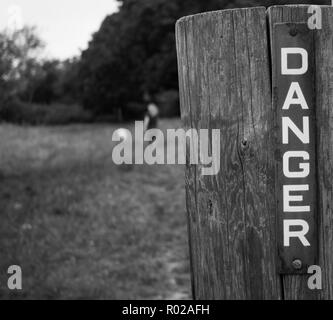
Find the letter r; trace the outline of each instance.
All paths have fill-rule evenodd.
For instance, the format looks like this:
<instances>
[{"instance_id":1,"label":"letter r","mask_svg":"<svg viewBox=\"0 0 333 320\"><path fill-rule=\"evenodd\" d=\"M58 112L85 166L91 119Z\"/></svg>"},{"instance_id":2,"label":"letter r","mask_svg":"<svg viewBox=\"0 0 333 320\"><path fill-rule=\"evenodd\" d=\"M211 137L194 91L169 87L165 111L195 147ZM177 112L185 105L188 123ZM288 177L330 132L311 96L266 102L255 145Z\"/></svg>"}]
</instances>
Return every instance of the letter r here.
<instances>
[{"instance_id":1,"label":"letter r","mask_svg":"<svg viewBox=\"0 0 333 320\"><path fill-rule=\"evenodd\" d=\"M284 243L284 247L289 247L290 245L290 238L298 238L305 247L311 246L309 242L305 237L309 230L309 224L304 220L284 220L283 231ZM301 227L301 230L297 231L291 231L290 228L292 226L297 226Z\"/></svg>"}]
</instances>

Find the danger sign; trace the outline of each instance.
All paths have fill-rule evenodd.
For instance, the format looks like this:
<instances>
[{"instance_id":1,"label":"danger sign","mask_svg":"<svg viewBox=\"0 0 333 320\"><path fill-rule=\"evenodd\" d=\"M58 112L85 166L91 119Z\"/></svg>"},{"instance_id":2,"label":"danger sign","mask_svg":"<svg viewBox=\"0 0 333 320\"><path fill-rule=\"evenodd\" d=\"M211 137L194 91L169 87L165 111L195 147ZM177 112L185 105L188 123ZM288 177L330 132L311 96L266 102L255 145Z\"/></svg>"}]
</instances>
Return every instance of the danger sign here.
<instances>
[{"instance_id":1,"label":"danger sign","mask_svg":"<svg viewBox=\"0 0 333 320\"><path fill-rule=\"evenodd\" d=\"M277 129L276 136L276 148L277 172L278 228L279 254L281 263L280 268L281 273L301 273L306 272L308 266L315 264L317 248L316 225L316 157L315 149L316 137L315 127L314 66L313 32L304 24L276 24L274 31L273 43L275 51L274 64L275 62L273 90L275 104Z\"/></svg>"}]
</instances>

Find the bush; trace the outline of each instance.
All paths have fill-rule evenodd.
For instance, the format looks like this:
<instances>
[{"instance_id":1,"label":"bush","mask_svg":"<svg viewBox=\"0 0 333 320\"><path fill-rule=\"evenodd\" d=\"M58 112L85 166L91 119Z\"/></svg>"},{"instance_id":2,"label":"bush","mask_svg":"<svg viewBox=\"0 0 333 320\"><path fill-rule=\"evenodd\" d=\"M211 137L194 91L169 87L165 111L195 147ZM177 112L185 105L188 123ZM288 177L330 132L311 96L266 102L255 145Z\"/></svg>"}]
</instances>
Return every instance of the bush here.
<instances>
[{"instance_id":1,"label":"bush","mask_svg":"<svg viewBox=\"0 0 333 320\"><path fill-rule=\"evenodd\" d=\"M163 118L169 118L178 117L180 114L179 99L179 95L178 91L174 90L167 90L154 95L155 100L156 98L156 103L159 109L159 116ZM123 110L123 115L125 120L134 120L143 119L144 115L147 110L147 103L143 102L129 102Z\"/></svg>"},{"instance_id":2,"label":"bush","mask_svg":"<svg viewBox=\"0 0 333 320\"><path fill-rule=\"evenodd\" d=\"M123 111L125 120L134 120L143 119L144 115L146 111L146 107L145 103L131 102L127 104Z\"/></svg>"},{"instance_id":3,"label":"bush","mask_svg":"<svg viewBox=\"0 0 333 320\"><path fill-rule=\"evenodd\" d=\"M78 105L52 104L48 105L44 104L31 104L23 103L18 100L13 100L0 107L0 119L8 122L20 124L41 125L56 125L73 123L84 123L93 121L90 113Z\"/></svg>"},{"instance_id":4,"label":"bush","mask_svg":"<svg viewBox=\"0 0 333 320\"><path fill-rule=\"evenodd\" d=\"M174 90L168 90L170 91L165 91L161 93L156 96L157 103L159 107L160 111L160 116L163 117L167 118L174 117L178 117L180 114L179 98L179 94L178 91Z\"/></svg>"}]
</instances>

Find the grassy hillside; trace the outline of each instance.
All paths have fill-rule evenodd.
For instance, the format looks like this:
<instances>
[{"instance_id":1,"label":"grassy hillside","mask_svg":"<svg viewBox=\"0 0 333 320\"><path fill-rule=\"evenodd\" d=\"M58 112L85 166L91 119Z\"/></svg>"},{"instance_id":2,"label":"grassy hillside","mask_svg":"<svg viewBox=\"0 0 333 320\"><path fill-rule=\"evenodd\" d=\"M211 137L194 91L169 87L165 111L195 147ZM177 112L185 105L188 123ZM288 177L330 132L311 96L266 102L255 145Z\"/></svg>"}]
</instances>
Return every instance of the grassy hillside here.
<instances>
[{"instance_id":1,"label":"grassy hillside","mask_svg":"<svg viewBox=\"0 0 333 320\"><path fill-rule=\"evenodd\" d=\"M190 291L186 223L183 166L135 166L131 169L116 167L112 162L112 134L115 127L108 125L77 125L62 127L20 127L9 125L0 125L0 298L101 299L176 299L189 298ZM10 264L19 264L23 271L23 292L13 294L6 289L6 270ZM176 121L162 122L163 127L174 127L180 124Z\"/></svg>"}]
</instances>

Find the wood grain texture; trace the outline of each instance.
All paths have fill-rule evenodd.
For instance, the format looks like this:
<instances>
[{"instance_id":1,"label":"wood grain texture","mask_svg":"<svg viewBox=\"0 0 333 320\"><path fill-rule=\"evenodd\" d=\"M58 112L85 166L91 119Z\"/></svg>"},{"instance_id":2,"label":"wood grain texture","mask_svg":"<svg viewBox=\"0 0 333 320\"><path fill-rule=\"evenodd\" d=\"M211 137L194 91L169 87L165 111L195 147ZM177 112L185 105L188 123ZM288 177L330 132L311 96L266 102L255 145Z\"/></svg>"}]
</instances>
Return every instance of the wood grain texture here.
<instances>
[{"instance_id":1,"label":"wood grain texture","mask_svg":"<svg viewBox=\"0 0 333 320\"><path fill-rule=\"evenodd\" d=\"M198 299L282 299L280 279L276 271L276 218L274 195L274 165L272 139L273 112L271 102L269 57L265 7L250 9L226 10L192 16L181 19L176 28L182 119L186 129L221 129L221 170L217 176L201 176L201 166L187 165L186 176L187 207L194 297Z\"/></svg>"},{"instance_id":2,"label":"wood grain texture","mask_svg":"<svg viewBox=\"0 0 333 320\"><path fill-rule=\"evenodd\" d=\"M221 129L221 170L217 176L201 176L201 165L186 165L186 191L192 274L193 294L196 299L333 299L333 113L332 109L333 95L333 7L322 5L323 29L315 31L315 85L317 128L317 181L319 252L319 263L323 272L323 291L310 291L307 285L308 275L288 275L280 277L277 272L275 183L277 174L274 157L274 133L276 129L275 110L271 102L270 65L265 9L259 8L220 11L187 17L179 20L176 29L182 118L186 129ZM303 23L308 21L307 6L279 6L268 9L270 31L275 23Z\"/></svg>"},{"instance_id":3,"label":"wood grain texture","mask_svg":"<svg viewBox=\"0 0 333 320\"><path fill-rule=\"evenodd\" d=\"M318 192L319 202L319 241L320 265L323 271L323 290L320 295L320 299L333 299L333 7L328 7L323 9L323 30L316 32L316 88L317 120L317 128L318 180L319 188Z\"/></svg>"},{"instance_id":4,"label":"wood grain texture","mask_svg":"<svg viewBox=\"0 0 333 320\"><path fill-rule=\"evenodd\" d=\"M323 291L312 291L308 289L307 280L308 282L309 275L297 276L283 276L283 291L284 299L289 300L304 299L333 299L333 214L332 209L333 193L332 189L333 167L333 118L332 111L333 87L333 8L329 6L322 6L322 30L315 31L316 94L317 136L317 157L318 189L317 193L318 203L317 213L318 217L319 251L319 264L322 268L323 274ZM268 11L270 30L272 30L275 23L289 22L298 23L307 23L309 17L308 10L308 6L277 6L269 9Z\"/></svg>"}]
</instances>

